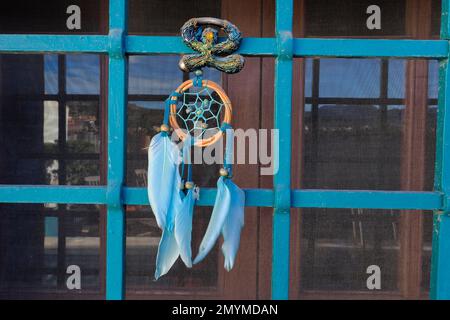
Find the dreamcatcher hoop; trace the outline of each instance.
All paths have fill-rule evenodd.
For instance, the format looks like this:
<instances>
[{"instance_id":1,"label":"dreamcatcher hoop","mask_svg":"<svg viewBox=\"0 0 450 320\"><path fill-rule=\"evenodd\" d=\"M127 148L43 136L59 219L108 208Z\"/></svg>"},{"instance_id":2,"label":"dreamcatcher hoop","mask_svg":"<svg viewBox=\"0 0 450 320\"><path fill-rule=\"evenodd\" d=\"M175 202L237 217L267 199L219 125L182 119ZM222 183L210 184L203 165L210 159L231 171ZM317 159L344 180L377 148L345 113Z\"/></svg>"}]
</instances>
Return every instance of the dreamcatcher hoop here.
<instances>
[{"instance_id":1,"label":"dreamcatcher hoop","mask_svg":"<svg viewBox=\"0 0 450 320\"><path fill-rule=\"evenodd\" d=\"M222 124L225 123L230 125L232 120L232 106L231 102L229 98L223 89L216 83L210 80L201 80L202 88L205 88L213 90L218 94L224 106L224 115L222 120ZM180 139L184 141L188 134L180 126L177 120L178 95L172 95L170 102L170 113L169 118L170 124ZM212 136L204 139L200 138L195 139L194 145L200 147L205 147L215 143L221 138L223 134L223 130L218 126L218 132ZM186 91L195 86L194 80L190 79L182 83L175 91L175 92L182 96Z\"/></svg>"}]
</instances>

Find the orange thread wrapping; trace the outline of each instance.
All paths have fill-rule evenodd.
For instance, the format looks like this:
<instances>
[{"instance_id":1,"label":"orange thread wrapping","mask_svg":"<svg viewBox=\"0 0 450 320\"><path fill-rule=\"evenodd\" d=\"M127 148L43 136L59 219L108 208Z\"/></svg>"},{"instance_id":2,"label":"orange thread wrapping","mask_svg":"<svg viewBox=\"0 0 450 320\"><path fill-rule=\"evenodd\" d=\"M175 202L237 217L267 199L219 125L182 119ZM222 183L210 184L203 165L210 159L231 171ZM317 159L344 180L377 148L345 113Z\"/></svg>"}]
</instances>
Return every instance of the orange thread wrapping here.
<instances>
[{"instance_id":1,"label":"orange thread wrapping","mask_svg":"<svg viewBox=\"0 0 450 320\"><path fill-rule=\"evenodd\" d=\"M227 122L225 123L231 124L232 118L232 106L230 100L222 88L216 83L212 81L208 80L202 80L202 86L214 90L218 94L223 103L225 107L225 111L224 116L222 122ZM177 105L178 97L173 96L171 100L170 109L170 114L169 118L170 124L180 139L183 140L185 139L187 135L180 127L178 123L176 118L177 110ZM218 131L216 134L206 139L196 139L195 145L199 147L205 147L214 143L218 141L221 137L223 133L222 131ZM183 93L193 86L193 80L187 80L180 85L176 90L177 93Z\"/></svg>"}]
</instances>

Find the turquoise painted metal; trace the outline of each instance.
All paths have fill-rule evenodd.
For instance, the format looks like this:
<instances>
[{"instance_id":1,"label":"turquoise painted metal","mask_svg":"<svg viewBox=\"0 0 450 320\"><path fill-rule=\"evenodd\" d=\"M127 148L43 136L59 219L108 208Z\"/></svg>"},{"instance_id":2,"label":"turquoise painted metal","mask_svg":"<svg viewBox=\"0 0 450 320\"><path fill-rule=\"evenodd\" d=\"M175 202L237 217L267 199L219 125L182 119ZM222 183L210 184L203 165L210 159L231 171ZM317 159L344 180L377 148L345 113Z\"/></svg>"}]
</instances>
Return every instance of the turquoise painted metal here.
<instances>
[{"instance_id":1,"label":"turquoise painted metal","mask_svg":"<svg viewBox=\"0 0 450 320\"><path fill-rule=\"evenodd\" d=\"M442 210L444 206L444 195L439 192L376 191L329 190L302 189L302 190L291 190L291 208L351 208L386 209L437 210ZM98 186L94 187L86 186L37 186L15 185L0 185L0 203L64 203L87 204L107 204L107 187ZM274 191L270 189L244 189L246 196L246 206L253 207L274 207ZM150 205L146 189L133 187L123 187L121 193L122 203L128 205ZM195 204L201 206L213 206L216 195L216 188L202 188L200 192L200 199Z\"/></svg>"},{"instance_id":2,"label":"turquoise painted metal","mask_svg":"<svg viewBox=\"0 0 450 320\"><path fill-rule=\"evenodd\" d=\"M280 0L276 2L276 34L278 54L275 61L274 122L274 128L278 130L279 142L279 153L274 156L274 167L280 169L275 173L273 182L274 188L273 240L272 267L272 299L288 299L289 284L290 228L291 188L291 124L292 102L293 50L293 38L292 34L293 16L293 0Z\"/></svg>"},{"instance_id":3,"label":"turquoise painted metal","mask_svg":"<svg viewBox=\"0 0 450 320\"><path fill-rule=\"evenodd\" d=\"M433 224L433 233L430 298L450 300L450 191L450 75L449 54L446 59L440 61L439 70L439 86L437 131L436 142L437 149L436 153L435 174L435 190L443 193L443 206L441 210L434 211ZM450 22L448 17L450 5L450 0L444 0L442 8L441 31L441 39L450 40L449 25Z\"/></svg>"},{"instance_id":4,"label":"turquoise painted metal","mask_svg":"<svg viewBox=\"0 0 450 320\"><path fill-rule=\"evenodd\" d=\"M446 58L449 47L448 41L442 40L393 40L371 39L331 39L295 38L293 42L293 57L317 56L324 57L384 57L407 58L425 58L442 59ZM109 36L95 35L0 35L0 52L18 53L23 52L42 52L61 53L68 52L109 53ZM184 54L195 53L192 49L188 48L179 37L169 36L143 36L131 35L125 37L125 44L124 48L128 54ZM243 38L237 53L248 56L278 56L277 38Z\"/></svg>"},{"instance_id":5,"label":"turquoise painted metal","mask_svg":"<svg viewBox=\"0 0 450 320\"><path fill-rule=\"evenodd\" d=\"M433 251L431 285L431 297L435 299L450 299L450 112L449 53L450 25L448 15L450 0L443 0L441 40L389 40L292 38L293 0L276 0L276 38L244 38L237 53L248 56L276 56L275 71L275 118L274 127L279 129L280 153L275 159L280 165L278 173L274 177L274 189L246 189L246 206L274 207L273 233L272 298L277 299L287 299L289 290L289 247L290 207L402 209L434 210ZM434 192L327 190L292 190L290 181L291 133L292 58L306 56L329 57L387 57L440 59L440 78L435 187ZM47 52L84 52L109 54L108 127L108 185L96 187L0 185L0 203L72 203L103 204L107 206L107 256L106 299L124 299L125 221L124 204L147 205L148 201L146 189L124 187L126 140L127 54L184 54L194 52L184 45L179 36L127 36L127 0L110 0L110 30L108 35L0 35L0 52L12 53ZM198 205L210 206L214 203L216 189L203 188Z\"/></svg>"},{"instance_id":6,"label":"turquoise painted metal","mask_svg":"<svg viewBox=\"0 0 450 320\"><path fill-rule=\"evenodd\" d=\"M111 300L118 300L124 298L125 256L125 209L123 205L122 189L125 177L126 133L127 79L127 60L125 56L125 37L127 30L127 0L110 0L109 6L110 10L109 21L110 26L109 37L109 47L108 110L108 166L106 199L107 203L107 217L106 276L106 299Z\"/></svg>"}]
</instances>

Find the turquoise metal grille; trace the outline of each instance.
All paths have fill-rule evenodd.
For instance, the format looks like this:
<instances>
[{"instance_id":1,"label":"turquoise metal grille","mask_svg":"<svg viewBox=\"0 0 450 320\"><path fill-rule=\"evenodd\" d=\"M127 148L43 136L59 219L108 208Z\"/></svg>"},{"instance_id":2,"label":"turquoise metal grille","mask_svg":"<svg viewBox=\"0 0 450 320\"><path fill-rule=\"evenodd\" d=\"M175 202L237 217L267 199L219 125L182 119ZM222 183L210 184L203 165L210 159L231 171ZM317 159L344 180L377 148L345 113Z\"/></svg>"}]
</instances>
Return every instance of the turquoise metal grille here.
<instances>
[{"instance_id":1,"label":"turquoise metal grille","mask_svg":"<svg viewBox=\"0 0 450 320\"><path fill-rule=\"evenodd\" d=\"M244 38L239 53L249 56L275 56L275 113L274 128L279 129L279 155L275 160L283 163L275 176L273 189L246 189L246 206L274 207L272 277L272 299L287 299L289 286L289 241L290 209L294 207L400 209L434 210L431 297L435 299L450 299L450 175L450 78L449 58L450 22L448 15L450 0L443 0L441 31L441 40L389 40L292 38L293 0L276 0L276 38ZM435 186L435 192L348 191L344 190L292 190L290 181L292 68L293 57L370 57L431 58L440 60L439 104ZM62 203L105 204L107 208L107 266L106 299L122 299L124 295L124 279L125 241L124 226L125 216L124 205L149 205L145 188L124 187L127 74L127 54L183 54L193 52L183 44L180 37L152 36L127 36L127 0L110 0L109 35L0 35L0 52L7 53L65 53L76 52L108 54L109 59L108 110L108 166L107 185L102 187L0 185L0 203ZM215 198L216 189L202 189L198 205L212 206Z\"/></svg>"}]
</instances>

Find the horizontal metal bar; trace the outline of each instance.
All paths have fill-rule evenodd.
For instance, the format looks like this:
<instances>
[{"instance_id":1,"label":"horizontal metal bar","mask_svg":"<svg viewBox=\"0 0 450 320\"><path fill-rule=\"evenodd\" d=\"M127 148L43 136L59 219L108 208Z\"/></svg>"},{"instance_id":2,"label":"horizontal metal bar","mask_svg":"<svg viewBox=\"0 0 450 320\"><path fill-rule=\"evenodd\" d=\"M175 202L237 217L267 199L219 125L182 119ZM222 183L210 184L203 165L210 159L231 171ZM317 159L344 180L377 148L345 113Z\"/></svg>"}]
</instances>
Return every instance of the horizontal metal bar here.
<instances>
[{"instance_id":1,"label":"horizontal metal bar","mask_svg":"<svg viewBox=\"0 0 450 320\"><path fill-rule=\"evenodd\" d=\"M187 47L179 36L128 36L126 39L126 49L128 53L133 54L182 54L193 53L194 51ZM274 56L277 54L276 45L276 38L243 38L239 50L236 52L250 56Z\"/></svg>"},{"instance_id":2,"label":"horizontal metal bar","mask_svg":"<svg viewBox=\"0 0 450 320\"><path fill-rule=\"evenodd\" d=\"M336 57L385 57L408 58L446 58L449 48L447 41L439 40L391 40L369 39L333 39L311 38L294 38L294 56L298 57L307 56ZM169 36L127 36L127 52L131 54L182 54L194 52L185 45L179 37ZM276 38L243 38L240 48L238 52L244 55L251 56L275 56L278 54Z\"/></svg>"},{"instance_id":3,"label":"horizontal metal bar","mask_svg":"<svg viewBox=\"0 0 450 320\"><path fill-rule=\"evenodd\" d=\"M101 53L108 53L109 41L108 36L104 35L18 35L12 34L4 35L4 34L0 36L0 52L21 53L27 53L34 52L38 53L45 52L56 52L60 53L65 52L78 52Z\"/></svg>"},{"instance_id":4,"label":"horizontal metal bar","mask_svg":"<svg viewBox=\"0 0 450 320\"><path fill-rule=\"evenodd\" d=\"M435 192L388 191L367 191L335 190L318 190L306 189L304 190L294 190L292 207L336 208L348 208L389 209L434 210L441 208L443 204L443 197L441 193Z\"/></svg>"},{"instance_id":5,"label":"horizontal metal bar","mask_svg":"<svg viewBox=\"0 0 450 320\"><path fill-rule=\"evenodd\" d=\"M273 204L273 191L269 189L244 189L246 197L246 201L245 205L255 207L271 207ZM123 195L125 200L125 203L129 205L149 205L149 203L146 188L141 188L125 187ZM213 188L200 188L200 195L199 199L195 204L202 206L213 206L215 200L217 189Z\"/></svg>"},{"instance_id":6,"label":"horizontal metal bar","mask_svg":"<svg viewBox=\"0 0 450 320\"><path fill-rule=\"evenodd\" d=\"M444 40L395 40L373 39L333 39L311 38L294 38L294 56L341 57L385 57L408 58L434 58L439 59L447 57L449 49L448 42ZM109 48L109 39L107 35L24 35L2 34L0 38L0 52L20 53L39 52L78 52L107 53ZM126 36L126 51L130 54L182 54L194 52L186 46L178 36ZM276 38L254 38L250 37L243 39L238 53L249 56L274 56L278 54Z\"/></svg>"},{"instance_id":7,"label":"horizontal metal bar","mask_svg":"<svg viewBox=\"0 0 450 320\"><path fill-rule=\"evenodd\" d=\"M40 186L32 185L0 185L0 203L61 203L84 204L102 204L106 203L106 187L88 186L52 186L44 185Z\"/></svg>"},{"instance_id":8,"label":"horizontal metal bar","mask_svg":"<svg viewBox=\"0 0 450 320\"><path fill-rule=\"evenodd\" d=\"M301 208L356 208L381 209L440 210L443 206L443 197L441 193L437 192L378 191L329 190L302 189L292 191L292 207ZM88 204L106 204L106 186L54 186L0 185L0 203L65 203ZM246 206L255 207L273 207L274 193L272 189L244 189L246 196ZM125 187L122 192L123 202L129 205L149 205L146 188ZM201 188L200 198L196 205L203 206L213 206L216 194L216 188Z\"/></svg>"},{"instance_id":9,"label":"horizontal metal bar","mask_svg":"<svg viewBox=\"0 0 450 320\"><path fill-rule=\"evenodd\" d=\"M304 189L304 190L292 190L292 202L291 206L298 208L304 207L329 208L361 208L384 209L406 209L429 210L438 209L442 207L442 194L435 192L418 192L396 191L363 191L341 190L320 190ZM272 189L245 189L246 197L246 206L272 207L274 194ZM149 205L146 188L132 188L126 187L124 193L125 203L132 205ZM213 206L217 189L202 188L200 195L200 200L197 204L203 206Z\"/></svg>"},{"instance_id":10,"label":"horizontal metal bar","mask_svg":"<svg viewBox=\"0 0 450 320\"><path fill-rule=\"evenodd\" d=\"M373 39L325 39L303 38L296 38L294 41L294 56L301 56L340 57L384 57L407 58L447 58L449 49L448 42L443 40L395 40Z\"/></svg>"}]
</instances>

